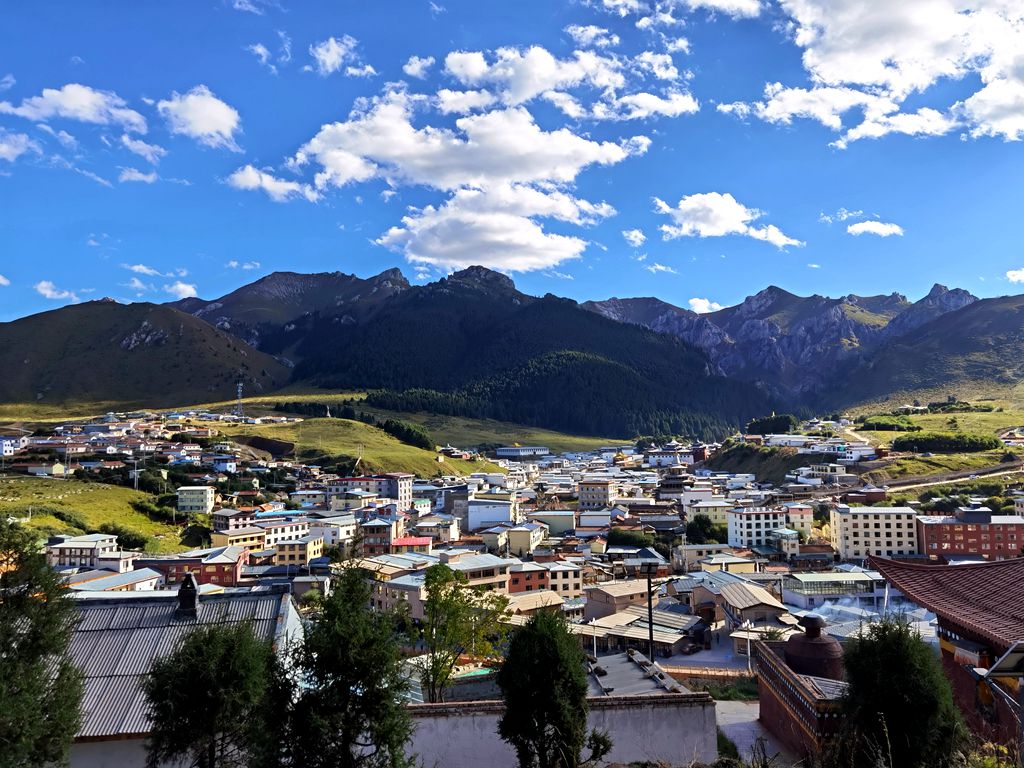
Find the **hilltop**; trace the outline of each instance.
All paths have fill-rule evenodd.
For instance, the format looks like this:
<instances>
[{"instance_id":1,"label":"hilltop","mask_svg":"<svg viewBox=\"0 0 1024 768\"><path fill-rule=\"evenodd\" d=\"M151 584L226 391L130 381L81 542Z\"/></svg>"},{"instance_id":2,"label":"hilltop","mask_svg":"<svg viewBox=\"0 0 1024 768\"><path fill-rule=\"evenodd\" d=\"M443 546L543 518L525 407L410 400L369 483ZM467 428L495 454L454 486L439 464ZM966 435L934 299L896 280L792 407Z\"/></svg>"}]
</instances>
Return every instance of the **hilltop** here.
<instances>
[{"instance_id":1,"label":"hilltop","mask_svg":"<svg viewBox=\"0 0 1024 768\"><path fill-rule=\"evenodd\" d=\"M108 299L69 306L0 324L0 364L5 372L0 381L0 402L36 402L51 403L113 401L152 407L187 400L210 400L212 395L230 396L240 378L249 392L272 391L288 382L289 371L272 357L253 348L233 336L173 307L146 303L121 304Z\"/></svg>"}]
</instances>

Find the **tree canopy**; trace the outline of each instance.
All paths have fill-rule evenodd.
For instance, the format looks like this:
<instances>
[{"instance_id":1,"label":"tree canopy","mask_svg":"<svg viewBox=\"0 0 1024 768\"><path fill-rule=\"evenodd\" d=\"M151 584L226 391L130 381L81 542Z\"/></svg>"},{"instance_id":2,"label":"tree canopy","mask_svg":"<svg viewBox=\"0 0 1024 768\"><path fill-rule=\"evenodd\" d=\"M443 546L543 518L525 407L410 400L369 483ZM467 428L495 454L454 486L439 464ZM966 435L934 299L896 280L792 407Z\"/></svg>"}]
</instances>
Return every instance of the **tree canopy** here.
<instances>
[{"instance_id":1,"label":"tree canopy","mask_svg":"<svg viewBox=\"0 0 1024 768\"><path fill-rule=\"evenodd\" d=\"M424 603L423 637L427 652L420 662L421 681L430 702L444 701L444 691L448 686L461 657L466 654L479 658L493 656L505 633L502 621L507 611L508 598L503 595L469 587L465 576L443 564L437 564L426 570L425 585L427 598Z\"/></svg>"},{"instance_id":2,"label":"tree canopy","mask_svg":"<svg viewBox=\"0 0 1024 768\"><path fill-rule=\"evenodd\" d=\"M269 643L257 638L248 623L200 625L187 634L171 653L155 660L143 685L152 725L148 747L148 765L152 767L186 759L199 768L242 768L252 765L252 746L262 743L265 706L275 672L276 658Z\"/></svg>"},{"instance_id":3,"label":"tree canopy","mask_svg":"<svg viewBox=\"0 0 1024 768\"><path fill-rule=\"evenodd\" d=\"M49 566L39 548L35 534L19 525L0 518L0 767L15 768L65 763L71 743L80 724L79 708L83 692L83 676L69 654L70 640L78 615L61 577Z\"/></svg>"},{"instance_id":4,"label":"tree canopy","mask_svg":"<svg viewBox=\"0 0 1024 768\"><path fill-rule=\"evenodd\" d=\"M798 418L794 415L790 414L773 414L769 416L753 419L746 424L746 433L763 435L768 434L782 434L789 433L798 426L799 422Z\"/></svg>"},{"instance_id":5,"label":"tree canopy","mask_svg":"<svg viewBox=\"0 0 1024 768\"><path fill-rule=\"evenodd\" d=\"M342 576L331 593L322 603L322 611L308 629L304 641L293 658L300 681L288 719L289 765L318 768L404 768L412 764L403 751L414 727L404 704L409 682L402 666L398 627L401 616L370 611L370 591L363 571L352 566L343 569Z\"/></svg>"},{"instance_id":6,"label":"tree canopy","mask_svg":"<svg viewBox=\"0 0 1024 768\"><path fill-rule=\"evenodd\" d=\"M505 661L498 674L498 683L502 690L506 706L499 724L500 736L515 748L520 768L573 768L599 760L609 752L612 745L606 733L595 731L587 732L587 685L584 656L577 638L569 632L565 619L559 614L543 611L533 615L526 624L513 633ZM585 744L591 752L585 761L580 756Z\"/></svg>"},{"instance_id":7,"label":"tree canopy","mask_svg":"<svg viewBox=\"0 0 1024 768\"><path fill-rule=\"evenodd\" d=\"M966 731L958 709L954 704L951 687L934 652L903 617L890 617L869 625L865 635L850 641L844 654L848 692L842 704L846 718L846 749L835 751L842 756L841 764L853 768L873 768L879 764L896 768L943 768L952 764L964 742Z\"/></svg>"}]
</instances>

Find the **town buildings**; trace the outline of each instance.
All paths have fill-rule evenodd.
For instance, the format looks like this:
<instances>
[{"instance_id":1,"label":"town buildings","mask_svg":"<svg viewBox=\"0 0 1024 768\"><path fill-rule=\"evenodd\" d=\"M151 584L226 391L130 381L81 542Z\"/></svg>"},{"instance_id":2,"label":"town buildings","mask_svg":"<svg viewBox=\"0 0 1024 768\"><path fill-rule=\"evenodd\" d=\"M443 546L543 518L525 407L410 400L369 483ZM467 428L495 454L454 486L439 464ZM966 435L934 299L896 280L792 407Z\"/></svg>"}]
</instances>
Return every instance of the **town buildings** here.
<instances>
[{"instance_id":1,"label":"town buildings","mask_svg":"<svg viewBox=\"0 0 1024 768\"><path fill-rule=\"evenodd\" d=\"M844 560L863 560L870 556L892 557L918 554L918 529L915 510L908 507L852 507L845 505L838 505L832 509L830 517L830 533L832 546L839 557Z\"/></svg>"}]
</instances>

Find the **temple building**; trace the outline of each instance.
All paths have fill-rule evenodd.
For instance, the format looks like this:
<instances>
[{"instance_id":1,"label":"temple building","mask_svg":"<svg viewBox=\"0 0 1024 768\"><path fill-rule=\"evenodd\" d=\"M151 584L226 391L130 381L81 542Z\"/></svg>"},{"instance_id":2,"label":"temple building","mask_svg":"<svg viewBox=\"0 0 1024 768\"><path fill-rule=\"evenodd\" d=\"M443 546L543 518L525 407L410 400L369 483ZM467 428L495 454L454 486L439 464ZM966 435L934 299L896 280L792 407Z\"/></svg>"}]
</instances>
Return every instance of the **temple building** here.
<instances>
[{"instance_id":1,"label":"temple building","mask_svg":"<svg viewBox=\"0 0 1024 768\"><path fill-rule=\"evenodd\" d=\"M843 649L837 639L822 632L826 621L816 614L806 614L799 622L805 632L792 634L786 641L758 641L753 650L758 672L760 720L764 727L799 755L817 756L827 749L829 741L839 732L842 722L840 701L848 685L844 682Z\"/></svg>"},{"instance_id":2,"label":"temple building","mask_svg":"<svg viewBox=\"0 0 1024 768\"><path fill-rule=\"evenodd\" d=\"M872 565L910 600L936 614L943 669L952 684L955 699L969 725L982 739L1010 745L1017 741L1017 690L1020 680L1002 679L983 679L978 670L990 670L995 661L1024 638L1024 558L965 565L938 565L914 564L882 558L871 558Z\"/></svg>"}]
</instances>

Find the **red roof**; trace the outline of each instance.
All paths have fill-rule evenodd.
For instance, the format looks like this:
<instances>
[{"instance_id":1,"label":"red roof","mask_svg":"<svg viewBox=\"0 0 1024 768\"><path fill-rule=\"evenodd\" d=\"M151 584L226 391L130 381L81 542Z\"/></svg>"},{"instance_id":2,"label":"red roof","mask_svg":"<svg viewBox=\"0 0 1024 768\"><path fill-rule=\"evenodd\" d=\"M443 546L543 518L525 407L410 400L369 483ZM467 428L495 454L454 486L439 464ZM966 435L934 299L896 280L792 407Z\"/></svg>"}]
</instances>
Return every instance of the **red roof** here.
<instances>
[{"instance_id":1,"label":"red roof","mask_svg":"<svg viewBox=\"0 0 1024 768\"><path fill-rule=\"evenodd\" d=\"M962 634L973 634L985 639L1002 653L1024 637L1024 558L965 565L935 565L915 564L873 557L870 562L889 581L911 600L933 612L946 624L959 629Z\"/></svg>"},{"instance_id":2,"label":"red roof","mask_svg":"<svg viewBox=\"0 0 1024 768\"><path fill-rule=\"evenodd\" d=\"M426 546L431 544L432 540L430 537L405 537L392 540L391 545L392 547L399 546Z\"/></svg>"}]
</instances>

